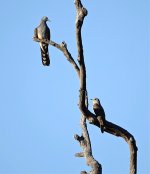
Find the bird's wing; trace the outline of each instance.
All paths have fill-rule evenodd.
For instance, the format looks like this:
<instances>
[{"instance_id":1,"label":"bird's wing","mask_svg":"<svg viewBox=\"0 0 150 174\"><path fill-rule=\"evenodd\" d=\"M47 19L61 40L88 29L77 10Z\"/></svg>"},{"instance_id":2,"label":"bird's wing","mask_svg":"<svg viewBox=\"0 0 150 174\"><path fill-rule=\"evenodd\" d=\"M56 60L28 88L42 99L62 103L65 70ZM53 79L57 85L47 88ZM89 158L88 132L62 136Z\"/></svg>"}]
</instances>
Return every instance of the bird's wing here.
<instances>
[{"instance_id":1,"label":"bird's wing","mask_svg":"<svg viewBox=\"0 0 150 174\"><path fill-rule=\"evenodd\" d=\"M46 24L44 23L40 23L40 25L36 28L34 32L35 32L35 37L36 35L38 39L46 39L50 40L50 30ZM42 64L45 66L49 66L50 62L50 58L48 50L48 44L44 43L41 42L40 45L41 52Z\"/></svg>"},{"instance_id":2,"label":"bird's wing","mask_svg":"<svg viewBox=\"0 0 150 174\"><path fill-rule=\"evenodd\" d=\"M40 43L41 52L41 56L43 65L48 66L49 66L50 62L50 58L48 50L48 44L44 43ZM38 35L38 38L41 39L48 39L49 41L50 37L50 31L48 27L45 23L41 23L43 24L40 24L38 28L38 33L37 31Z\"/></svg>"},{"instance_id":3,"label":"bird's wing","mask_svg":"<svg viewBox=\"0 0 150 174\"><path fill-rule=\"evenodd\" d=\"M45 33L46 40L47 38L50 42L50 30L47 25Z\"/></svg>"},{"instance_id":4,"label":"bird's wing","mask_svg":"<svg viewBox=\"0 0 150 174\"><path fill-rule=\"evenodd\" d=\"M105 117L105 113L103 107L101 105L95 104L94 104L93 108L96 115L99 116L97 115Z\"/></svg>"},{"instance_id":5,"label":"bird's wing","mask_svg":"<svg viewBox=\"0 0 150 174\"><path fill-rule=\"evenodd\" d=\"M38 38L37 29L36 27L34 30L34 37L37 38Z\"/></svg>"}]
</instances>

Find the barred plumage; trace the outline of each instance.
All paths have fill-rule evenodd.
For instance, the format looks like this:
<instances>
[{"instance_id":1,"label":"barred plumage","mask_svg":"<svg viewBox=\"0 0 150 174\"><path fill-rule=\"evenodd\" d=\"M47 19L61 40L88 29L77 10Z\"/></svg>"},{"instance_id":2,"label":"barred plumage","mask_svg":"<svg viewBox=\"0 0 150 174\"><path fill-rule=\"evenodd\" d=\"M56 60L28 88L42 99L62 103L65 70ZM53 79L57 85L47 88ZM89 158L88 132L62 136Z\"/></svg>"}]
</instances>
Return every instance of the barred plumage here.
<instances>
[{"instance_id":1,"label":"barred plumage","mask_svg":"<svg viewBox=\"0 0 150 174\"><path fill-rule=\"evenodd\" d=\"M40 24L34 31L34 37L38 38L39 39L45 39L50 41L50 30L47 25L46 22L49 21L48 17L46 17L44 16L41 20ZM42 60L42 64L45 66L49 66L50 64L50 58L48 48L48 44L44 43L40 43L41 56Z\"/></svg>"}]
</instances>

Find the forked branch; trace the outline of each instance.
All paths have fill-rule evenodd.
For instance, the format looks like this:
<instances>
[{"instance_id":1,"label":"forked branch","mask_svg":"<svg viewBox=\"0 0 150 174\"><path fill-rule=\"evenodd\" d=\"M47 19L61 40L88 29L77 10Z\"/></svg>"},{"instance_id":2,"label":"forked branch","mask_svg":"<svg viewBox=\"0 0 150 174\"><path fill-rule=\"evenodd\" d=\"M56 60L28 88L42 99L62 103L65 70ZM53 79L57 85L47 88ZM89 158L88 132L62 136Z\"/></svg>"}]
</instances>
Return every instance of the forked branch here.
<instances>
[{"instance_id":1,"label":"forked branch","mask_svg":"<svg viewBox=\"0 0 150 174\"><path fill-rule=\"evenodd\" d=\"M79 135L75 135L74 138L78 141L80 145L83 150L83 152L79 153L76 154L77 157L85 157L86 163L89 167L90 165L92 169L89 174L97 174L102 174L102 168L100 163L99 165L99 162L95 160L92 154L92 150L91 145L89 134L87 128L85 115L84 117L82 114L81 118L80 123L82 130L82 136L80 137ZM82 171L81 174L88 174L86 171Z\"/></svg>"},{"instance_id":2,"label":"forked branch","mask_svg":"<svg viewBox=\"0 0 150 174\"><path fill-rule=\"evenodd\" d=\"M79 103L79 107L82 114L88 119L90 123L95 125L99 127L100 129L100 125L98 120L97 119L96 115L95 115L89 111L85 104L85 96L87 92L86 85L86 71L84 59L83 50L82 39L81 34L81 30L84 19L87 14L87 11L83 6L81 2L81 0L75 0L76 9L77 13L76 20L76 35L78 54L78 59L80 67L80 88ZM104 127L105 128L104 131L113 135L118 136L124 138L127 143L128 143L130 151L130 174L136 174L137 168L137 151L136 142L133 136L127 131L119 126L116 125L110 122L106 121Z\"/></svg>"},{"instance_id":3,"label":"forked branch","mask_svg":"<svg viewBox=\"0 0 150 174\"><path fill-rule=\"evenodd\" d=\"M68 50L65 42L60 43L62 44L57 44L56 42L44 40L38 40L40 39L33 37L34 41L46 43L60 50L64 54L67 59L72 65L77 73L78 76L80 81L80 88L79 93L80 91L79 100L79 108L81 112L82 116L80 122L82 130L82 136L75 135L75 139L79 142L83 150L83 152L75 154L77 155L75 156L81 157L85 157L87 164L91 166L93 170L89 173L92 174L101 174L102 172L102 168L100 164L93 158L92 153L91 144L86 124L86 118L89 122L89 123L94 125L100 128L100 125L96 115L91 112L88 108L85 102L87 96L86 79L86 69L84 59L83 48L81 31L85 16L87 16L88 12L87 11L83 6L81 2L81 0L76 0L74 1L76 8L76 40L78 53L78 57L77 59L79 63L79 67ZM130 174L136 174L137 170L137 149L136 142L132 134L131 134L126 130L121 127L106 120L105 123L104 127L104 131L115 136L123 138L128 144L129 145L130 153ZM87 172L83 171L82 174L87 174Z\"/></svg>"},{"instance_id":4,"label":"forked branch","mask_svg":"<svg viewBox=\"0 0 150 174\"><path fill-rule=\"evenodd\" d=\"M87 165L91 167L92 169L93 170L88 173L91 174L102 174L102 167L100 163L94 159L93 155L92 154L92 150L91 143L88 131L87 129L86 118L84 115L82 115L80 120L80 124L82 129L82 133L81 138L79 135L75 135L74 138L78 141L80 145L83 150L83 152L78 153L77 152L75 156L78 157L85 157L85 158ZM88 109L88 95L86 92L85 103L85 104ZM85 171L82 171L81 174L89 174Z\"/></svg>"},{"instance_id":5,"label":"forked branch","mask_svg":"<svg viewBox=\"0 0 150 174\"><path fill-rule=\"evenodd\" d=\"M77 73L78 77L80 77L80 72L79 68L77 64L70 53L67 48L67 45L64 41L60 44L57 43L53 41L43 40L45 39L42 40L35 37L33 37L33 40L37 42L41 42L46 43L52 46L53 46L58 49L62 52L63 52L63 53L67 59L73 66L75 70Z\"/></svg>"},{"instance_id":6,"label":"forked branch","mask_svg":"<svg viewBox=\"0 0 150 174\"><path fill-rule=\"evenodd\" d=\"M87 165L91 166L92 170L90 173L91 174L102 174L102 168L100 164L94 158L92 154L92 151L90 139L87 128L86 121L87 115L84 114L84 111L88 111L88 100L86 86L86 69L84 61L83 47L82 40L81 31L83 23L85 17L88 13L86 9L83 6L80 0L75 0L76 12L76 40L78 53L78 57L77 59L79 63L80 69L80 79L79 77L80 83L80 87L79 104L79 108L82 114L81 121L80 119L80 123L82 130L82 140L80 141L78 140L80 140L78 135L75 136L75 139L79 141L82 148L83 150L83 152ZM84 174L88 173L85 171L80 172L83 174Z\"/></svg>"}]
</instances>

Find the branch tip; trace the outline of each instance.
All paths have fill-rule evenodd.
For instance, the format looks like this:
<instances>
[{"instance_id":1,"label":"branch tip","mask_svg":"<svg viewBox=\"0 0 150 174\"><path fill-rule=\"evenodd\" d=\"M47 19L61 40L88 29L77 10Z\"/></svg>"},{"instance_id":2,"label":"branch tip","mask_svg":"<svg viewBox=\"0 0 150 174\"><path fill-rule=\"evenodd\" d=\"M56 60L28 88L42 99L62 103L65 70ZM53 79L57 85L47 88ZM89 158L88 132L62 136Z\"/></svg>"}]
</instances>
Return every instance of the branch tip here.
<instances>
[{"instance_id":1,"label":"branch tip","mask_svg":"<svg viewBox=\"0 0 150 174\"><path fill-rule=\"evenodd\" d=\"M77 154L76 152L75 157L84 157L84 153L82 152L78 153Z\"/></svg>"},{"instance_id":2,"label":"branch tip","mask_svg":"<svg viewBox=\"0 0 150 174\"><path fill-rule=\"evenodd\" d=\"M75 141L76 140L78 140L80 136L76 134L74 136Z\"/></svg>"}]
</instances>

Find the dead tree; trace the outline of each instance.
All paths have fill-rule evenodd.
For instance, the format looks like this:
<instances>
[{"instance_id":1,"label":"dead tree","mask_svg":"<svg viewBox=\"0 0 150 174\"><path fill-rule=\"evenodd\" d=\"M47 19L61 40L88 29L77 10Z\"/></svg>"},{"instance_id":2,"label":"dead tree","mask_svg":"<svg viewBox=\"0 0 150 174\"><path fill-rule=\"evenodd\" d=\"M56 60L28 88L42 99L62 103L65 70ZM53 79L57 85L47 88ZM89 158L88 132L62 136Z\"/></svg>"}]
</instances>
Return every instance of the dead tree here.
<instances>
[{"instance_id":1,"label":"dead tree","mask_svg":"<svg viewBox=\"0 0 150 174\"><path fill-rule=\"evenodd\" d=\"M76 40L78 56L77 59L78 63L76 62L70 53L67 48L67 44L64 41L60 44L57 43L53 41L42 40L38 40L40 39L33 37L34 41L39 42L41 41L50 45L53 46L61 51L65 56L67 60L71 63L79 78L80 83L79 94L79 103L78 105L81 112L81 118L80 123L82 130L82 134L81 136L77 135L74 136L75 140L77 140L82 148L82 152L78 153L76 153L75 157L84 157L88 166L91 166L92 170L88 173L91 174L102 174L102 167L100 163L94 159L93 154L92 156L92 151L90 139L87 128L86 121L88 119L89 123L100 128L100 123L96 115L91 112L88 108L88 97L86 81L86 66L85 66L83 50L82 37L81 31L85 16L86 17L88 13L88 11L83 6L81 0L75 0L76 14L76 20L75 25L76 23ZM130 157L130 174L136 174L137 170L137 149L136 142L133 135L123 128L111 122L110 122L106 119L104 123L104 131L114 136L123 138L128 144L129 145ZM83 174L87 174L86 170L81 172Z\"/></svg>"}]
</instances>

